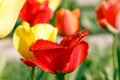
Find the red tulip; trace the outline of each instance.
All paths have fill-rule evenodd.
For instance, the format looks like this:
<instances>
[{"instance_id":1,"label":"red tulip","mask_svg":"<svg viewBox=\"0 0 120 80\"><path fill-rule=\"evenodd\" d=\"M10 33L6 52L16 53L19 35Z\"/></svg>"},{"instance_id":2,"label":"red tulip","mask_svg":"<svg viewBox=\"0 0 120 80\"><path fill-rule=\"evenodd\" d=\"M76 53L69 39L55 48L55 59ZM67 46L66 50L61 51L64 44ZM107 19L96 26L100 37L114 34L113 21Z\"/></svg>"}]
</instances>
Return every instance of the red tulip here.
<instances>
[{"instance_id":1,"label":"red tulip","mask_svg":"<svg viewBox=\"0 0 120 80\"><path fill-rule=\"evenodd\" d=\"M20 15L20 19L24 21L26 21L31 24L34 25L38 23L48 23L53 16L54 13L53 12L48 6L48 0L44 1L46 2L41 3L36 0L26 0L26 2L21 11Z\"/></svg>"},{"instance_id":2,"label":"red tulip","mask_svg":"<svg viewBox=\"0 0 120 80\"><path fill-rule=\"evenodd\" d=\"M50 73L56 74L60 72L65 73L71 72L75 70L76 67L84 61L87 56L88 52L88 43L82 39L87 35L88 35L88 30L84 30L82 33L71 36L66 37L59 43L61 44L56 44L56 43L45 40L39 40L34 43L31 47L30 50L33 54L35 58L36 59L22 59L25 63L30 62L31 62L43 69L45 71L52 72ZM28 65L31 65L31 63L28 63Z\"/></svg>"},{"instance_id":3,"label":"red tulip","mask_svg":"<svg viewBox=\"0 0 120 80\"><path fill-rule=\"evenodd\" d=\"M80 18L79 20L80 14L80 10L79 9L75 9L72 11L71 11L67 9L61 9L57 12L56 17L56 24L55 25L57 29L58 27L58 33L61 35L68 35L66 36L71 35L72 35L78 32L79 32L80 28Z\"/></svg>"},{"instance_id":4,"label":"red tulip","mask_svg":"<svg viewBox=\"0 0 120 80\"><path fill-rule=\"evenodd\" d=\"M109 26L106 26L106 23L110 25L109 28L112 27L110 28L117 30L115 31L120 31L120 21L119 23L120 19L120 0L108 0L108 2L107 2L104 0L102 0L101 3L101 5L100 6L96 8L96 15L100 25L101 25L101 27L105 29Z\"/></svg>"}]
</instances>

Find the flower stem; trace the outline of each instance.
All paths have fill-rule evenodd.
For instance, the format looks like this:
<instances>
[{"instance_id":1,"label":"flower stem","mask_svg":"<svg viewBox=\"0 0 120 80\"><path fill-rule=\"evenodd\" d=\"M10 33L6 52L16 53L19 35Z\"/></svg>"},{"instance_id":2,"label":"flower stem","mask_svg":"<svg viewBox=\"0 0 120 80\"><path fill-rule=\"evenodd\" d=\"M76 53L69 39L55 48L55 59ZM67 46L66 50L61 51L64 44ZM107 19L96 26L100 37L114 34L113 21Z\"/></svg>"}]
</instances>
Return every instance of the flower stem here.
<instances>
[{"instance_id":1,"label":"flower stem","mask_svg":"<svg viewBox=\"0 0 120 80\"><path fill-rule=\"evenodd\" d=\"M31 77L30 80L34 80L35 71L35 67L32 67L31 73Z\"/></svg>"},{"instance_id":2,"label":"flower stem","mask_svg":"<svg viewBox=\"0 0 120 80\"><path fill-rule=\"evenodd\" d=\"M57 79L60 80L67 80L67 74L65 74L59 73L61 74L57 74Z\"/></svg>"},{"instance_id":3,"label":"flower stem","mask_svg":"<svg viewBox=\"0 0 120 80\"><path fill-rule=\"evenodd\" d=\"M115 80L120 80L119 69L119 57L118 59L119 53L117 51L117 37L118 39L117 34L114 35L113 50L113 61L114 71L114 75L113 73L114 77L113 75L114 79Z\"/></svg>"},{"instance_id":4,"label":"flower stem","mask_svg":"<svg viewBox=\"0 0 120 80\"><path fill-rule=\"evenodd\" d=\"M67 74L62 75L64 76L64 80L67 80Z\"/></svg>"}]
</instances>

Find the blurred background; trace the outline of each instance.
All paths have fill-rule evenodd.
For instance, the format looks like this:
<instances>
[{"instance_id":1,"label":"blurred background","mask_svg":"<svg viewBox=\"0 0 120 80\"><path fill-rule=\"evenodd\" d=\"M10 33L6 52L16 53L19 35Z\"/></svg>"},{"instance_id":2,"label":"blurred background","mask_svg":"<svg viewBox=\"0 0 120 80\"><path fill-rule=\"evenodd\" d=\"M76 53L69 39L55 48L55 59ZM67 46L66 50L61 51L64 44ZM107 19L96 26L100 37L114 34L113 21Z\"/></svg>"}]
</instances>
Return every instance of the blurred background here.
<instances>
[{"instance_id":1,"label":"blurred background","mask_svg":"<svg viewBox=\"0 0 120 80\"><path fill-rule=\"evenodd\" d=\"M71 10L77 8L79 8L81 12L80 17L81 31L86 28L89 30L89 36L88 36L85 38L88 42L90 47L89 50L89 54L86 60L73 72L69 74L68 73L69 80L112 80L112 72L113 74L112 66L113 68L112 59L112 48L113 36L102 29L101 30L100 26L97 21L95 13L95 8L100 5L100 0L62 0L62 2L59 8L67 8ZM17 25L21 24L21 22L22 21L18 20L12 32L5 38L0 40L0 80L29 80L30 72L31 69L24 64L19 60L21 56L20 56L18 52L14 49L12 40L12 36ZM44 72L38 68L37 67L36 74L36 80L57 80L56 76L49 73ZM54 17L50 22L53 26L54 25L55 19L55 15ZM62 38L62 36L58 36L57 38L57 42L59 42Z\"/></svg>"}]
</instances>

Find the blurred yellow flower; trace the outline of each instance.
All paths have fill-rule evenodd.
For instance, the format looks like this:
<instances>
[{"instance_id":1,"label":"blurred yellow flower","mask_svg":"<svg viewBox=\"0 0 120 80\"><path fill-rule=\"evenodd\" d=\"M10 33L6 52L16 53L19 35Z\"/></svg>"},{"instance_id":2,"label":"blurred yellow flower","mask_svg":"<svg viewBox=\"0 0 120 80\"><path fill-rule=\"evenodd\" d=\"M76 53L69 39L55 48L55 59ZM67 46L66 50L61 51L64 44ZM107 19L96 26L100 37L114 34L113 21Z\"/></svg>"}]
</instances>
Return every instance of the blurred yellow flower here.
<instances>
[{"instance_id":1,"label":"blurred yellow flower","mask_svg":"<svg viewBox=\"0 0 120 80\"><path fill-rule=\"evenodd\" d=\"M2 38L9 34L12 29L13 28L18 17L20 11L22 7L26 0L0 0L0 38Z\"/></svg>"},{"instance_id":2,"label":"blurred yellow flower","mask_svg":"<svg viewBox=\"0 0 120 80\"><path fill-rule=\"evenodd\" d=\"M49 24L37 24L34 26L30 27L29 23L25 22L23 22L22 25L18 26L16 30L15 31L14 35L13 36L13 42L15 47L22 56L26 58L34 58L32 54L30 53L29 48L31 45L32 44L36 41L36 40L41 39L47 40L55 42L56 37L57 33L57 29L52 26Z\"/></svg>"},{"instance_id":3,"label":"blurred yellow flower","mask_svg":"<svg viewBox=\"0 0 120 80\"><path fill-rule=\"evenodd\" d=\"M49 5L48 5L50 9L54 11L59 7L61 0L47 0L49 1ZM42 3L46 0L37 0L38 2Z\"/></svg>"},{"instance_id":4,"label":"blurred yellow flower","mask_svg":"<svg viewBox=\"0 0 120 80\"><path fill-rule=\"evenodd\" d=\"M59 7L61 0L49 0L49 7L54 11Z\"/></svg>"}]
</instances>

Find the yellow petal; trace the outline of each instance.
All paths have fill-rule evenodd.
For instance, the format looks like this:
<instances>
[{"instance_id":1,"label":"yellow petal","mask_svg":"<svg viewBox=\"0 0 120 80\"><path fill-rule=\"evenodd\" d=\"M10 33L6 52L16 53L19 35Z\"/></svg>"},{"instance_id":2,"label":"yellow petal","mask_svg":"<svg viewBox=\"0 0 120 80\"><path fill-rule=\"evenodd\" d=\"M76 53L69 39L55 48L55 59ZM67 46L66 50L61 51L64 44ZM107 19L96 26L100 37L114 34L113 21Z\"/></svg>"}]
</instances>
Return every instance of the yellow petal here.
<instances>
[{"instance_id":1,"label":"yellow petal","mask_svg":"<svg viewBox=\"0 0 120 80\"><path fill-rule=\"evenodd\" d=\"M0 38L2 38L9 34L12 29L13 28L18 17L20 11L22 7L26 0L0 0Z\"/></svg>"},{"instance_id":2,"label":"yellow petal","mask_svg":"<svg viewBox=\"0 0 120 80\"><path fill-rule=\"evenodd\" d=\"M16 29L14 34L13 37L13 42L15 47L22 56L28 58L33 58L33 55L30 53L29 48L30 46L35 40L34 32L31 28L27 22L22 22L24 23L16 28L18 29Z\"/></svg>"},{"instance_id":3,"label":"yellow petal","mask_svg":"<svg viewBox=\"0 0 120 80\"><path fill-rule=\"evenodd\" d=\"M59 7L61 0L49 0L49 7L54 11Z\"/></svg>"},{"instance_id":4,"label":"yellow petal","mask_svg":"<svg viewBox=\"0 0 120 80\"><path fill-rule=\"evenodd\" d=\"M55 42L57 33L57 30L58 32L57 28L54 28L48 38L49 41L51 41Z\"/></svg>"},{"instance_id":5,"label":"yellow petal","mask_svg":"<svg viewBox=\"0 0 120 80\"><path fill-rule=\"evenodd\" d=\"M45 0L37 0L39 3L43 3Z\"/></svg>"},{"instance_id":6,"label":"yellow petal","mask_svg":"<svg viewBox=\"0 0 120 80\"><path fill-rule=\"evenodd\" d=\"M13 38L13 42L15 47L22 56L26 58L34 58L32 54L30 53L29 49L33 42L34 43L36 40L41 39L53 41L55 41L55 40L57 33L57 29L52 26L49 24L36 24L35 26L31 27L30 26L27 22L23 22L23 24L17 27L17 29L15 31Z\"/></svg>"},{"instance_id":7,"label":"yellow petal","mask_svg":"<svg viewBox=\"0 0 120 80\"><path fill-rule=\"evenodd\" d=\"M41 39L41 38L45 40L53 41L54 42L56 38L57 33L57 29L52 26L53 25L47 24L38 24L32 27L34 28L32 28L35 32L35 40Z\"/></svg>"},{"instance_id":8,"label":"yellow petal","mask_svg":"<svg viewBox=\"0 0 120 80\"><path fill-rule=\"evenodd\" d=\"M59 7L61 0L48 0L49 2L49 4L48 5L50 9L54 11ZM38 2L42 3L46 0L37 0Z\"/></svg>"}]
</instances>

